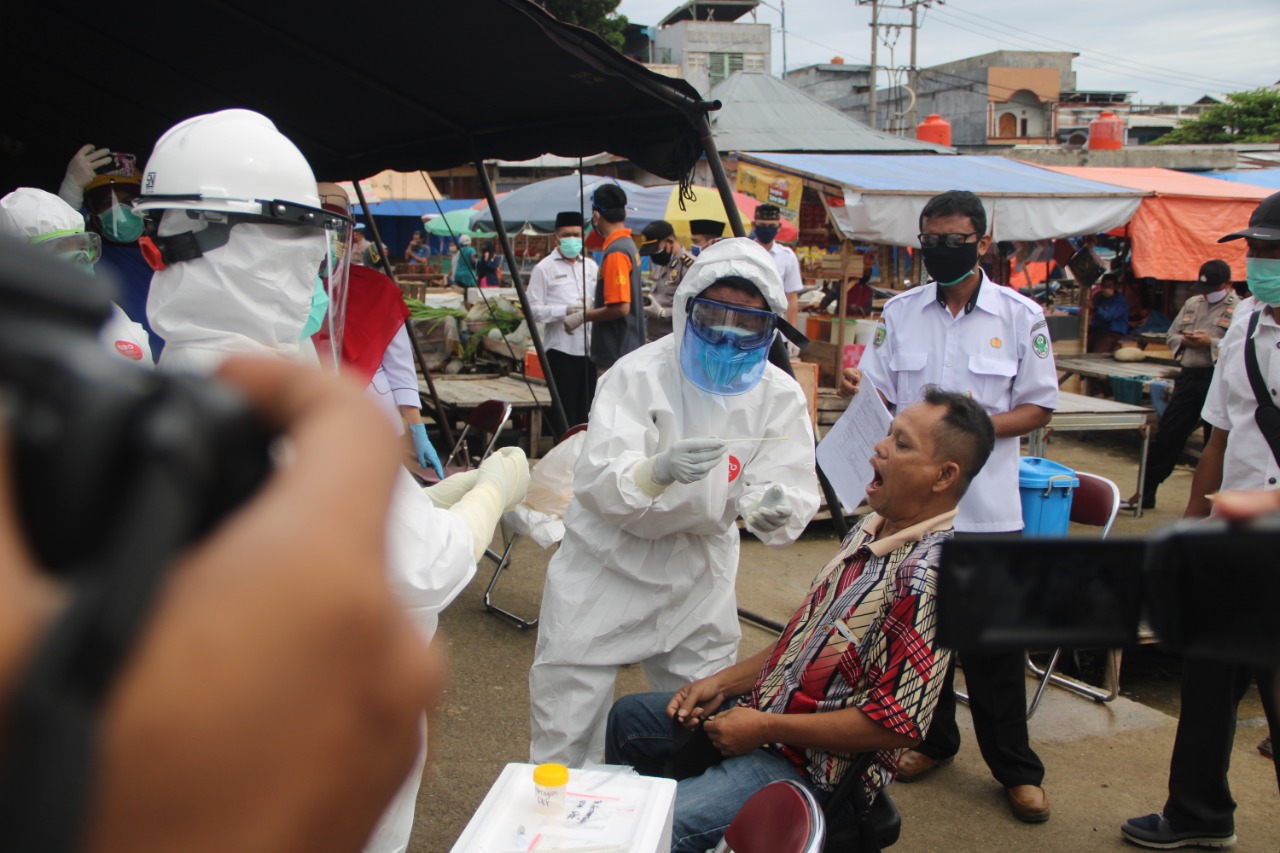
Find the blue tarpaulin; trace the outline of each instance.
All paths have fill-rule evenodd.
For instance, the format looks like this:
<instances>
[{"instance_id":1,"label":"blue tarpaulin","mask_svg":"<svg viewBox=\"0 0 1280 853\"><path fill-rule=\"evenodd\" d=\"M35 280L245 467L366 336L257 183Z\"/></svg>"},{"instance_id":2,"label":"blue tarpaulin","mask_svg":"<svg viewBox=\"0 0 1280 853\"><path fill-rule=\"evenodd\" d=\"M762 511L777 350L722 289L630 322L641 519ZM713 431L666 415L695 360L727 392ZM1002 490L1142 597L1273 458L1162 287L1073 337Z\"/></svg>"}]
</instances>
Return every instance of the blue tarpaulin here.
<instances>
[{"instance_id":1,"label":"blue tarpaulin","mask_svg":"<svg viewBox=\"0 0 1280 853\"><path fill-rule=\"evenodd\" d=\"M739 160L827 185L831 191L822 194L833 218L848 238L901 245L916 245L919 214L929 197L950 189L970 190L983 198L992 232L997 240L1039 240L1102 232L1127 222L1147 193L1057 173L1040 167L997 156L792 154L741 152Z\"/></svg>"},{"instance_id":2,"label":"blue tarpaulin","mask_svg":"<svg viewBox=\"0 0 1280 853\"><path fill-rule=\"evenodd\" d=\"M1280 190L1280 168L1275 169L1257 169L1238 171L1211 171L1200 173L1205 176L1210 177Z\"/></svg>"}]
</instances>

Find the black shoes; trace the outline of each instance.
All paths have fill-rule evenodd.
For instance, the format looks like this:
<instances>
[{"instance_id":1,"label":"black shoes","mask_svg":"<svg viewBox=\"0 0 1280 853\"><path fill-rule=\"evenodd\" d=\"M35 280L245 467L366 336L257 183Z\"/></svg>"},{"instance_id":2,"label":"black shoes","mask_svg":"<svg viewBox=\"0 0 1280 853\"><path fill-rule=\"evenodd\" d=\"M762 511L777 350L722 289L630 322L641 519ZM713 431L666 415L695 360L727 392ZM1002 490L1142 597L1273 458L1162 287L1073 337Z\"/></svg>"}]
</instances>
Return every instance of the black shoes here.
<instances>
[{"instance_id":1,"label":"black shoes","mask_svg":"<svg viewBox=\"0 0 1280 853\"><path fill-rule=\"evenodd\" d=\"M1137 845L1151 849L1173 849L1185 847L1199 847L1217 849L1232 847L1237 840L1234 831L1218 832L1176 830L1161 813L1157 813L1128 820L1120 827L1125 840Z\"/></svg>"}]
</instances>

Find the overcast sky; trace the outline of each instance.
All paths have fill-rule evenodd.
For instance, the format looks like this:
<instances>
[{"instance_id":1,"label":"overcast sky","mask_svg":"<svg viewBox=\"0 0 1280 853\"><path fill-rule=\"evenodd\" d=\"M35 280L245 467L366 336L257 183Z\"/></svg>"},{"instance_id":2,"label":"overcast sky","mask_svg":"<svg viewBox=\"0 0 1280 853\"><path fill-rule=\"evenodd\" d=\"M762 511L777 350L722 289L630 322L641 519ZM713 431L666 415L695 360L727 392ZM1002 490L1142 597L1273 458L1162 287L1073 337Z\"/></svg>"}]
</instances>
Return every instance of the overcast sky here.
<instances>
[{"instance_id":1,"label":"overcast sky","mask_svg":"<svg viewBox=\"0 0 1280 853\"><path fill-rule=\"evenodd\" d=\"M1073 51L1081 54L1073 61L1079 90L1133 91L1135 103L1191 103L1204 94L1255 88L1280 82L1280 3L1275 0L947 0L924 11L917 49L921 68L1000 49ZM786 3L788 68L798 68L842 56L849 63L869 64L871 8L851 0L790 0ZM681 4L682 0L622 0L617 11L636 23L652 25ZM910 29L902 28L892 51L882 42L879 48L878 65L909 65ZM773 25L773 73L782 71L782 38L779 14L761 5L757 21ZM882 12L881 21L910 23L909 12ZM879 79L882 86L890 84L887 74Z\"/></svg>"}]
</instances>

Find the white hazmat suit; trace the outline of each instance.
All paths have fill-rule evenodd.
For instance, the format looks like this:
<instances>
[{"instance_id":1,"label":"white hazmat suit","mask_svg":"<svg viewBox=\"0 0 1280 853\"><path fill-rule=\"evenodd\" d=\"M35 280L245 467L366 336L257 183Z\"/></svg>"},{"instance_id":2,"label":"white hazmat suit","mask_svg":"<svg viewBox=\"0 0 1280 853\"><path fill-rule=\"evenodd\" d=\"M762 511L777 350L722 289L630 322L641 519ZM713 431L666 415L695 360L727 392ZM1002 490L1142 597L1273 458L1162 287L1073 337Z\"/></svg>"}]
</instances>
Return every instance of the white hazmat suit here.
<instances>
[{"instance_id":1,"label":"white hazmat suit","mask_svg":"<svg viewBox=\"0 0 1280 853\"><path fill-rule=\"evenodd\" d=\"M794 379L770 363L756 387L738 396L719 396L698 389L686 378L679 363L688 300L726 276L743 277L760 289L771 311L783 316L787 305L782 283L769 253L748 239L729 239L705 250L683 279L675 295L672 334L625 355L601 378L574 478L574 498L565 514L565 537L549 564L530 683L533 763L554 761L574 766L602 759L604 730L618 665L641 662L654 690L672 690L733 663L740 638L734 587L740 546L736 517L748 517L771 486L778 486L792 512L785 524L767 533L748 526L767 545L786 546L800 535L819 507L812 430L804 393ZM706 477L691 483L675 482L654 498L637 484L632 469L683 439L706 436L724 439L787 437L784 441L730 443L727 454Z\"/></svg>"}]
</instances>

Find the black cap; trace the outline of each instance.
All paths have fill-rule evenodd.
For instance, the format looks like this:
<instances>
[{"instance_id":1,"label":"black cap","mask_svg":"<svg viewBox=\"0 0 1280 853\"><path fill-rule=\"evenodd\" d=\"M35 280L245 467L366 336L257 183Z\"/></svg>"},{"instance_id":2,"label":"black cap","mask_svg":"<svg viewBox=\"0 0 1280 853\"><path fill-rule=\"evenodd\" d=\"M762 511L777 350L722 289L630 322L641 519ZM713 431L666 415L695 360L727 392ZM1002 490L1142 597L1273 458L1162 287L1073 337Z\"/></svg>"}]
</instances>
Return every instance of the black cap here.
<instances>
[{"instance_id":1,"label":"black cap","mask_svg":"<svg viewBox=\"0 0 1280 853\"><path fill-rule=\"evenodd\" d=\"M1214 259L1205 262L1200 269L1197 281L1192 283L1191 290L1197 293L1207 293L1216 291L1225 283L1231 280L1231 268L1224 260Z\"/></svg>"},{"instance_id":2,"label":"black cap","mask_svg":"<svg viewBox=\"0 0 1280 853\"><path fill-rule=\"evenodd\" d=\"M584 218L581 212L577 211L563 211L556 214L555 229L557 230L564 227L584 227Z\"/></svg>"},{"instance_id":3,"label":"black cap","mask_svg":"<svg viewBox=\"0 0 1280 853\"><path fill-rule=\"evenodd\" d=\"M1269 241L1280 241L1280 191L1262 200L1253 212L1250 218L1248 227L1220 238L1219 243L1241 238L1251 238Z\"/></svg>"},{"instance_id":4,"label":"black cap","mask_svg":"<svg viewBox=\"0 0 1280 853\"><path fill-rule=\"evenodd\" d=\"M781 220L781 209L776 205L765 203L758 206L755 211L754 218L757 221L762 221Z\"/></svg>"},{"instance_id":5,"label":"black cap","mask_svg":"<svg viewBox=\"0 0 1280 853\"><path fill-rule=\"evenodd\" d=\"M602 183L595 188L592 197L592 205L594 210L606 210L626 207L627 197L625 192L618 184L608 183Z\"/></svg>"},{"instance_id":6,"label":"black cap","mask_svg":"<svg viewBox=\"0 0 1280 853\"><path fill-rule=\"evenodd\" d=\"M689 225L691 234L695 235L718 238L723 236L726 227L726 223L721 221L706 219L695 219L690 221Z\"/></svg>"},{"instance_id":7,"label":"black cap","mask_svg":"<svg viewBox=\"0 0 1280 853\"><path fill-rule=\"evenodd\" d=\"M641 234L641 239L637 242L640 256L650 256L658 251L658 243L674 235L673 225L664 220L656 220L646 225Z\"/></svg>"}]
</instances>

